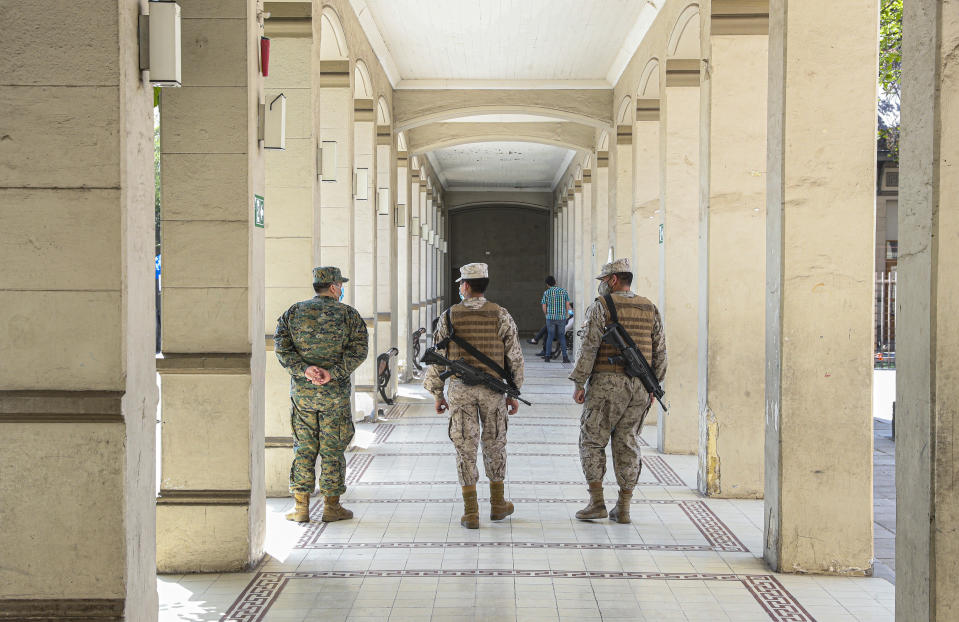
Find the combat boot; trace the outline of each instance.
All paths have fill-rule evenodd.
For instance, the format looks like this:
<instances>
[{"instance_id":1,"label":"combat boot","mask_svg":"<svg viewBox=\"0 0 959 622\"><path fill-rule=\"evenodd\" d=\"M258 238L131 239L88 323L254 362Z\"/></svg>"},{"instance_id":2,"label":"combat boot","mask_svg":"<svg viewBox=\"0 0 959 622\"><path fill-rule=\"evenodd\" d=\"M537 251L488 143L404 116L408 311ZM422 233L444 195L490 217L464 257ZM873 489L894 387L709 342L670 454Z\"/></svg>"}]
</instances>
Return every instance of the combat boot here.
<instances>
[{"instance_id":1,"label":"combat boot","mask_svg":"<svg viewBox=\"0 0 959 622\"><path fill-rule=\"evenodd\" d=\"M632 491L625 491L620 489L617 504L609 513L609 519L622 524L630 523L630 507Z\"/></svg>"},{"instance_id":2,"label":"combat boot","mask_svg":"<svg viewBox=\"0 0 959 622\"><path fill-rule=\"evenodd\" d=\"M340 497L338 496L326 496L322 518L322 522L332 522L349 519L353 518L353 512L341 506L339 502Z\"/></svg>"},{"instance_id":3,"label":"combat boot","mask_svg":"<svg viewBox=\"0 0 959 622\"><path fill-rule=\"evenodd\" d=\"M309 522L309 507L310 493L294 493L295 507L293 512L286 514L285 519L296 522Z\"/></svg>"},{"instance_id":4,"label":"combat boot","mask_svg":"<svg viewBox=\"0 0 959 622\"><path fill-rule=\"evenodd\" d=\"M479 529L479 512L476 488L475 484L471 486L462 486L462 494L464 502L464 513L460 521L462 526L469 529Z\"/></svg>"},{"instance_id":5,"label":"combat boot","mask_svg":"<svg viewBox=\"0 0 959 622\"><path fill-rule=\"evenodd\" d=\"M490 481L490 501L491 505L490 520L500 520L510 515L514 512L514 505L509 501L505 500L504 495L504 481Z\"/></svg>"},{"instance_id":6,"label":"combat boot","mask_svg":"<svg viewBox=\"0 0 959 622\"><path fill-rule=\"evenodd\" d=\"M590 501L586 507L575 514L576 519L591 519L606 518L608 514L605 504L603 486L602 482L588 482Z\"/></svg>"}]
</instances>

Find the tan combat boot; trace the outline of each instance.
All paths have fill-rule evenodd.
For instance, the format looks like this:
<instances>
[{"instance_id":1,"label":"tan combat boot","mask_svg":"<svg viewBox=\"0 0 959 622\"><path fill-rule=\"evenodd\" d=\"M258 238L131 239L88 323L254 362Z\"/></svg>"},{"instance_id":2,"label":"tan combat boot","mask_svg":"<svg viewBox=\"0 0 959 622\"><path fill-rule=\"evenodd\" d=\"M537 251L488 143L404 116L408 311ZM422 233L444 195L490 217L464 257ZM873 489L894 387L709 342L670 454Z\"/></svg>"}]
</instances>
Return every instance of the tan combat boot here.
<instances>
[{"instance_id":1,"label":"tan combat boot","mask_svg":"<svg viewBox=\"0 0 959 622\"><path fill-rule=\"evenodd\" d=\"M514 512L514 505L504 498L504 481L490 481L490 501L491 505L490 520L500 520L510 515Z\"/></svg>"},{"instance_id":2,"label":"tan combat boot","mask_svg":"<svg viewBox=\"0 0 959 622\"><path fill-rule=\"evenodd\" d=\"M575 517L579 519L591 519L606 518L608 515L604 500L604 494L602 482L588 482L590 498L590 503L583 509L575 513Z\"/></svg>"},{"instance_id":3,"label":"tan combat boot","mask_svg":"<svg viewBox=\"0 0 959 622\"><path fill-rule=\"evenodd\" d=\"M349 519L353 518L353 512L341 506L339 502L340 496L326 496L322 518L322 522L332 522Z\"/></svg>"},{"instance_id":4,"label":"tan combat boot","mask_svg":"<svg viewBox=\"0 0 959 622\"><path fill-rule=\"evenodd\" d=\"M630 506L632 494L632 490L628 491L620 490L617 503L613 509L609 513L609 518L614 521L623 524L630 523Z\"/></svg>"},{"instance_id":5,"label":"tan combat boot","mask_svg":"<svg viewBox=\"0 0 959 622\"><path fill-rule=\"evenodd\" d=\"M309 507L310 493L294 493L295 505L293 512L286 514L285 517L288 520L298 522L309 522Z\"/></svg>"},{"instance_id":6,"label":"tan combat boot","mask_svg":"<svg viewBox=\"0 0 959 622\"><path fill-rule=\"evenodd\" d=\"M461 487L464 503L464 513L460 521L462 526L469 529L479 529L479 512L476 489L475 485Z\"/></svg>"}]
</instances>

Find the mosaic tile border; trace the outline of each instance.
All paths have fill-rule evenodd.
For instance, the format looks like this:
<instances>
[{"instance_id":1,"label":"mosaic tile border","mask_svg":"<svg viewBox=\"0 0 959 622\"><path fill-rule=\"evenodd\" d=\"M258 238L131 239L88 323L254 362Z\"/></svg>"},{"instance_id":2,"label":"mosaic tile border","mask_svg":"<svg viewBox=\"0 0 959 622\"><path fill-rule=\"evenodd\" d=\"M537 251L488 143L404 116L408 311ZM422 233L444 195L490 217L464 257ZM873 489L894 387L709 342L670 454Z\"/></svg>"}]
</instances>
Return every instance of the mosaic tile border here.
<instances>
[{"instance_id":1,"label":"mosaic tile border","mask_svg":"<svg viewBox=\"0 0 959 622\"><path fill-rule=\"evenodd\" d=\"M390 577L408 578L485 577L611 579L738 582L752 595L773 622L816 622L793 595L773 575L742 575L730 574L605 571L521 570L509 569L498 570L488 569L450 570L387 570L341 571L259 572L234 602L223 617L221 622L261 622L290 580L299 579L371 578Z\"/></svg>"},{"instance_id":2,"label":"mosaic tile border","mask_svg":"<svg viewBox=\"0 0 959 622\"><path fill-rule=\"evenodd\" d=\"M374 430L374 435L383 435L384 439L389 437L389 433L397 427L432 426L441 426L449 419L436 417L436 423L418 422L408 422L400 424L386 423L377 424ZM510 421L509 427L573 427L578 428L581 426L577 423L562 423L540 424L517 422ZM571 446L577 446L578 442L542 442L538 443L530 441L513 441L512 444L570 445ZM442 444L447 443L447 441L394 441L390 444ZM642 437L637 436L638 444L642 447L650 447L649 443Z\"/></svg>"},{"instance_id":3,"label":"mosaic tile border","mask_svg":"<svg viewBox=\"0 0 959 622\"><path fill-rule=\"evenodd\" d=\"M640 551L679 552L728 551L708 545L688 544L684 545L627 543L541 542L526 542L454 541L452 542L319 542L305 548L329 550L354 549L362 550L375 549L456 549L484 548L535 549L600 550L627 550Z\"/></svg>"},{"instance_id":4,"label":"mosaic tile border","mask_svg":"<svg viewBox=\"0 0 959 622\"><path fill-rule=\"evenodd\" d=\"M411 404L394 404L387 409L382 417L388 420L394 420L399 419L405 416Z\"/></svg>"},{"instance_id":5,"label":"mosaic tile border","mask_svg":"<svg viewBox=\"0 0 959 622\"><path fill-rule=\"evenodd\" d=\"M459 486L459 482L454 480L415 480L413 481L376 481L354 482L352 486L366 487L385 486L405 486L410 485L417 486L444 485ZM555 485L586 486L583 480L550 481L544 480L515 480L507 479L507 485ZM662 487L665 485L658 482L640 481L636 486L647 487ZM616 486L615 480L606 480L604 484L610 486ZM481 479L477 485L489 485L489 480Z\"/></svg>"}]
</instances>

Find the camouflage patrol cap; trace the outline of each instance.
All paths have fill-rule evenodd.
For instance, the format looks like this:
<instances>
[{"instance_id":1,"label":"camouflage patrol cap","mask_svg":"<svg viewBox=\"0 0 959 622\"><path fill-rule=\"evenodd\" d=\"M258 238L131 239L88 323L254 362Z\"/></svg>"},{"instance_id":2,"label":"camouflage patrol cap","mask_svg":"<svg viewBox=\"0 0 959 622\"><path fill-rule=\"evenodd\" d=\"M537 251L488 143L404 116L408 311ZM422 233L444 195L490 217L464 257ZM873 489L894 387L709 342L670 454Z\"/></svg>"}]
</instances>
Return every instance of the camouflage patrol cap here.
<instances>
[{"instance_id":1,"label":"camouflage patrol cap","mask_svg":"<svg viewBox=\"0 0 959 622\"><path fill-rule=\"evenodd\" d=\"M455 281L458 282L464 280L474 279L489 278L488 269L488 265L485 263L471 263L463 265L459 268L460 272L460 277Z\"/></svg>"},{"instance_id":2,"label":"camouflage patrol cap","mask_svg":"<svg viewBox=\"0 0 959 622\"><path fill-rule=\"evenodd\" d=\"M632 273L628 258L620 258L606 264L602 268L600 275L595 278L598 279L602 279L610 275L618 273Z\"/></svg>"},{"instance_id":3,"label":"camouflage patrol cap","mask_svg":"<svg viewBox=\"0 0 959 622\"><path fill-rule=\"evenodd\" d=\"M315 267L313 270L313 281L316 284L331 283L340 283L349 282L348 278L343 277L339 268L334 266L325 266L321 267Z\"/></svg>"}]
</instances>

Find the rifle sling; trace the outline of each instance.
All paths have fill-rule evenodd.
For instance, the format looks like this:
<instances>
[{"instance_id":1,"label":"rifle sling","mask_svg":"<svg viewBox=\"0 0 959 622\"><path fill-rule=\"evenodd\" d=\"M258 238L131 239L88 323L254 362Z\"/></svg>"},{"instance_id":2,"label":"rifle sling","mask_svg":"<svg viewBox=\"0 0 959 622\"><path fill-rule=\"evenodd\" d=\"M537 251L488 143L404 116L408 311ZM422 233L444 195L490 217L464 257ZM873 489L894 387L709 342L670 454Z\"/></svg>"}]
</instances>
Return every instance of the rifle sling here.
<instances>
[{"instance_id":1,"label":"rifle sling","mask_svg":"<svg viewBox=\"0 0 959 622\"><path fill-rule=\"evenodd\" d=\"M445 350L449 342L452 341L461 347L479 361L497 373L507 384L511 389L518 390L511 373L498 364L467 341L455 334L455 329L452 323L451 318L450 308L447 308L444 314L448 333L448 337L437 344L437 348Z\"/></svg>"}]
</instances>

